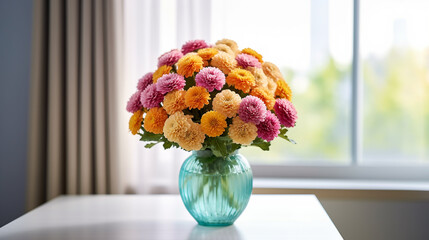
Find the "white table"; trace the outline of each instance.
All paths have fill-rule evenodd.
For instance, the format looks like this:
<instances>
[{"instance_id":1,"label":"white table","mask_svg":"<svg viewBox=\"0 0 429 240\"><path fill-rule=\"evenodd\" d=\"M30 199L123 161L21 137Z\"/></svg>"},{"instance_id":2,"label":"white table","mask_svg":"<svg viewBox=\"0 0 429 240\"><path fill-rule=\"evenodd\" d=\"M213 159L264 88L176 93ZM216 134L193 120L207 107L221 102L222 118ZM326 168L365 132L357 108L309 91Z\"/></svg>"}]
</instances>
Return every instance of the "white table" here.
<instances>
[{"instance_id":1,"label":"white table","mask_svg":"<svg viewBox=\"0 0 429 240\"><path fill-rule=\"evenodd\" d=\"M34 240L67 239L101 239L105 240L116 239L126 240L131 239L173 239L177 240L186 239L317 239L343 239L317 199L314 195L253 195L247 207L243 213L233 225L226 227L204 227L198 225L186 210L178 195L96 195L94 196L62 196L55 199L30 212L1 228L0 229L0 240L23 240L30 239Z\"/></svg>"}]
</instances>

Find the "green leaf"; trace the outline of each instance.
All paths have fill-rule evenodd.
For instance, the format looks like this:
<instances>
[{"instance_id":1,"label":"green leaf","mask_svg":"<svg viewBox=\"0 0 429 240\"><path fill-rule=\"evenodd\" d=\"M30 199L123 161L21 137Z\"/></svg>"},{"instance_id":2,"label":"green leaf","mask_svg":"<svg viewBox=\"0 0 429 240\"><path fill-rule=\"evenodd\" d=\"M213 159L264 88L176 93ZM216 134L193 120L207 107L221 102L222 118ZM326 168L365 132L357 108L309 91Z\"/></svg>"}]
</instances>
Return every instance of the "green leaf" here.
<instances>
[{"instance_id":1,"label":"green leaf","mask_svg":"<svg viewBox=\"0 0 429 240\"><path fill-rule=\"evenodd\" d=\"M263 140L260 138L256 138L251 144L251 146L255 146L260 148L265 151L268 151L270 147L271 143Z\"/></svg>"},{"instance_id":2,"label":"green leaf","mask_svg":"<svg viewBox=\"0 0 429 240\"><path fill-rule=\"evenodd\" d=\"M288 137L286 134L288 131L289 130L285 128L281 128L283 129L280 129L280 132L278 136L281 138L282 138L294 144L296 144L296 142Z\"/></svg>"},{"instance_id":3,"label":"green leaf","mask_svg":"<svg viewBox=\"0 0 429 240\"><path fill-rule=\"evenodd\" d=\"M160 141L163 136L162 134L156 134L148 132L144 130L144 134L141 135L141 137L140 141Z\"/></svg>"},{"instance_id":4,"label":"green leaf","mask_svg":"<svg viewBox=\"0 0 429 240\"><path fill-rule=\"evenodd\" d=\"M145 145L145 149L146 148L150 149L151 148L160 142L155 142L153 143L149 143Z\"/></svg>"}]
</instances>

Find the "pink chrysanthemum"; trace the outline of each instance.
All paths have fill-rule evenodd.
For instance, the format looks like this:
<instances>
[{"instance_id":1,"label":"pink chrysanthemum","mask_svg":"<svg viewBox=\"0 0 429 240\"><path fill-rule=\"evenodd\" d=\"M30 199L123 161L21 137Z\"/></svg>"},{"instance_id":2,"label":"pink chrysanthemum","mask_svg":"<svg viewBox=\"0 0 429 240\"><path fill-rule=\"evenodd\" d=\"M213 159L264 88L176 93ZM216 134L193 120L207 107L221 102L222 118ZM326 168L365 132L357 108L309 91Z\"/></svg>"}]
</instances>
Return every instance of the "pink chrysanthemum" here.
<instances>
[{"instance_id":1,"label":"pink chrysanthemum","mask_svg":"<svg viewBox=\"0 0 429 240\"><path fill-rule=\"evenodd\" d=\"M293 127L294 127L297 119L297 112L295 108L291 102L286 99L277 99L275 104L274 107L275 112L279 119L281 124L288 128Z\"/></svg>"},{"instance_id":2,"label":"pink chrysanthemum","mask_svg":"<svg viewBox=\"0 0 429 240\"><path fill-rule=\"evenodd\" d=\"M153 83L152 77L153 73L151 72L149 72L139 79L137 86L137 89L140 91L142 91L146 89L146 87Z\"/></svg>"},{"instance_id":3,"label":"pink chrysanthemum","mask_svg":"<svg viewBox=\"0 0 429 240\"><path fill-rule=\"evenodd\" d=\"M250 122L256 124L258 124L264 120L267 112L267 109L265 105L262 100L254 96L248 96L244 98L243 98L240 104L239 110L238 112L241 119L246 122Z\"/></svg>"},{"instance_id":4,"label":"pink chrysanthemum","mask_svg":"<svg viewBox=\"0 0 429 240\"><path fill-rule=\"evenodd\" d=\"M254 67L261 68L262 66L258 59L251 55L242 53L243 54L238 54L235 59L236 59L238 66L240 66L245 69L245 68L250 67Z\"/></svg>"},{"instance_id":5,"label":"pink chrysanthemum","mask_svg":"<svg viewBox=\"0 0 429 240\"><path fill-rule=\"evenodd\" d=\"M258 130L257 131L258 137L267 141L272 141L273 139L277 137L280 132L280 124L279 120L274 114L269 111L267 111L265 119L257 125Z\"/></svg>"},{"instance_id":6,"label":"pink chrysanthemum","mask_svg":"<svg viewBox=\"0 0 429 240\"><path fill-rule=\"evenodd\" d=\"M178 74L174 73L170 73L170 74L163 75L162 77L157 80L156 87L157 91L161 93L161 94L165 94L174 90L179 90L183 89L186 83L184 77Z\"/></svg>"},{"instance_id":7,"label":"pink chrysanthemum","mask_svg":"<svg viewBox=\"0 0 429 240\"><path fill-rule=\"evenodd\" d=\"M208 48L210 46L203 40L192 40L187 42L183 45L181 50L183 54L188 54L186 53L192 52L196 50L204 48Z\"/></svg>"},{"instance_id":8,"label":"pink chrysanthemum","mask_svg":"<svg viewBox=\"0 0 429 240\"><path fill-rule=\"evenodd\" d=\"M177 49L174 49L161 55L158 59L158 68L164 65L171 66L173 66L183 55L181 51Z\"/></svg>"},{"instance_id":9,"label":"pink chrysanthemum","mask_svg":"<svg viewBox=\"0 0 429 240\"><path fill-rule=\"evenodd\" d=\"M140 97L142 91L137 91L137 92L133 94L130 98L127 103L126 110L131 113L133 113L139 110L143 107L141 102Z\"/></svg>"},{"instance_id":10,"label":"pink chrysanthemum","mask_svg":"<svg viewBox=\"0 0 429 240\"><path fill-rule=\"evenodd\" d=\"M150 84L141 94L141 99L140 99L143 106L144 107L150 109L150 108L159 107L164 98L164 95L156 90L156 84Z\"/></svg>"},{"instance_id":11,"label":"pink chrysanthemum","mask_svg":"<svg viewBox=\"0 0 429 240\"><path fill-rule=\"evenodd\" d=\"M225 83L225 76L223 72L217 68L213 67L208 67L204 68L195 76L196 86L200 86L206 88L211 93L214 89L221 90L223 86Z\"/></svg>"}]
</instances>

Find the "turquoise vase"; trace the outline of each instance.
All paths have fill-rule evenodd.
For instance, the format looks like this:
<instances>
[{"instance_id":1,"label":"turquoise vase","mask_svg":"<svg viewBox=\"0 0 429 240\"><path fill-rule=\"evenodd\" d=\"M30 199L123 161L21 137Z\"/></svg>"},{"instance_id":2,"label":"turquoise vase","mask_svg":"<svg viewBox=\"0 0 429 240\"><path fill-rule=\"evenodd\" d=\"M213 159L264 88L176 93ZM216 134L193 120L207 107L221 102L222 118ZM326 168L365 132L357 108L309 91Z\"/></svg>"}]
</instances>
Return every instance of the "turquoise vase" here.
<instances>
[{"instance_id":1,"label":"turquoise vase","mask_svg":"<svg viewBox=\"0 0 429 240\"><path fill-rule=\"evenodd\" d=\"M191 156L186 159L181 168L179 176L179 188L181 197L184 204L189 212L200 225L211 226L224 226L233 224L244 210L249 200L252 191L253 181L252 171L249 164L245 158L240 154L237 151L227 157L217 157L209 150L194 151Z\"/></svg>"}]
</instances>

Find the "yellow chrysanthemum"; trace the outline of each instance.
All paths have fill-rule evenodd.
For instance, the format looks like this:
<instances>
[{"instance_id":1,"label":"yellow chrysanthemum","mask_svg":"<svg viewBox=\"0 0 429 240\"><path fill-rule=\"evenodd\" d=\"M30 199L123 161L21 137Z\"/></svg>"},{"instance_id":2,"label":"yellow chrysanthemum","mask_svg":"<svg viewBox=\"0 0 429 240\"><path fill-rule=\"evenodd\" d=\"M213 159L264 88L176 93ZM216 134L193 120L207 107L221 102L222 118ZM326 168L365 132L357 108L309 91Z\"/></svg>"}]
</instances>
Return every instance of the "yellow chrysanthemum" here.
<instances>
[{"instance_id":1,"label":"yellow chrysanthemum","mask_svg":"<svg viewBox=\"0 0 429 240\"><path fill-rule=\"evenodd\" d=\"M221 52L223 52L232 56L235 57L235 53L228 45L224 44L218 44L213 47L214 48L220 51Z\"/></svg>"},{"instance_id":2,"label":"yellow chrysanthemum","mask_svg":"<svg viewBox=\"0 0 429 240\"><path fill-rule=\"evenodd\" d=\"M213 48L205 48L203 49L199 49L197 52L197 53L203 60L204 61L208 61L212 59L219 51L217 49Z\"/></svg>"},{"instance_id":3,"label":"yellow chrysanthemum","mask_svg":"<svg viewBox=\"0 0 429 240\"><path fill-rule=\"evenodd\" d=\"M215 55L212 59L211 64L212 66L218 68L225 74L229 74L230 72L231 71L237 67L237 62L233 56L224 52L219 52L219 53Z\"/></svg>"},{"instance_id":4,"label":"yellow chrysanthemum","mask_svg":"<svg viewBox=\"0 0 429 240\"><path fill-rule=\"evenodd\" d=\"M182 90L176 90L169 93L164 97L163 106L163 107L170 116L176 112L184 110L186 107L185 101L185 97L186 91Z\"/></svg>"},{"instance_id":5,"label":"yellow chrysanthemum","mask_svg":"<svg viewBox=\"0 0 429 240\"><path fill-rule=\"evenodd\" d=\"M220 113L215 111L209 111L204 114L201 118L201 128L204 133L208 136L211 137L215 137L219 136L224 132L226 127L227 127L226 117Z\"/></svg>"},{"instance_id":6,"label":"yellow chrysanthemum","mask_svg":"<svg viewBox=\"0 0 429 240\"><path fill-rule=\"evenodd\" d=\"M268 81L267 76L266 76L261 68L253 67L247 67L246 70L247 70L253 74L255 78L256 86L266 88L268 88Z\"/></svg>"},{"instance_id":7,"label":"yellow chrysanthemum","mask_svg":"<svg viewBox=\"0 0 429 240\"><path fill-rule=\"evenodd\" d=\"M205 138L205 134L202 132L200 124L195 123L191 123L190 127L181 135L180 136L177 140L177 143L184 149L188 151L192 151L192 150L196 151L201 149L202 147L202 143L204 142Z\"/></svg>"},{"instance_id":8,"label":"yellow chrysanthemum","mask_svg":"<svg viewBox=\"0 0 429 240\"><path fill-rule=\"evenodd\" d=\"M247 123L243 121L238 116L234 118L232 123L229 127L228 135L232 140L235 143L240 144L247 145L251 144L253 140L257 137L257 128L255 124L251 123Z\"/></svg>"},{"instance_id":9,"label":"yellow chrysanthemum","mask_svg":"<svg viewBox=\"0 0 429 240\"><path fill-rule=\"evenodd\" d=\"M259 62L263 63L262 56L263 55L261 55L254 50L250 48L246 48L242 50L241 53L243 53L251 55L258 59Z\"/></svg>"},{"instance_id":10,"label":"yellow chrysanthemum","mask_svg":"<svg viewBox=\"0 0 429 240\"><path fill-rule=\"evenodd\" d=\"M141 127L143 119L143 110L139 110L135 112L134 112L129 121L129 128L131 132L133 135L137 134L137 133Z\"/></svg>"},{"instance_id":11,"label":"yellow chrysanthemum","mask_svg":"<svg viewBox=\"0 0 429 240\"><path fill-rule=\"evenodd\" d=\"M186 106L190 109L200 109L204 107L204 105L209 104L210 96L210 95L206 88L198 86L193 86L186 91L185 98L185 102Z\"/></svg>"},{"instance_id":12,"label":"yellow chrysanthemum","mask_svg":"<svg viewBox=\"0 0 429 240\"><path fill-rule=\"evenodd\" d=\"M167 120L168 116L166 112L163 108L159 107L154 107L156 108L151 108L147 113L144 119L144 129L149 132L157 134L162 134L165 121Z\"/></svg>"},{"instance_id":13,"label":"yellow chrysanthemum","mask_svg":"<svg viewBox=\"0 0 429 240\"><path fill-rule=\"evenodd\" d=\"M153 83L156 83L159 78L165 74L171 73L169 72L173 69L172 68L171 66L164 65L160 67L153 73L152 77Z\"/></svg>"},{"instance_id":14,"label":"yellow chrysanthemum","mask_svg":"<svg viewBox=\"0 0 429 240\"><path fill-rule=\"evenodd\" d=\"M292 100L292 92L288 84L282 79L281 79L276 82L277 84L277 89L276 87L275 95L281 98L285 98L290 101Z\"/></svg>"},{"instance_id":15,"label":"yellow chrysanthemum","mask_svg":"<svg viewBox=\"0 0 429 240\"><path fill-rule=\"evenodd\" d=\"M241 97L236 93L228 89L226 89L216 95L212 102L213 108L213 110L218 112L229 118L234 117L238 112L239 107L241 102Z\"/></svg>"},{"instance_id":16,"label":"yellow chrysanthemum","mask_svg":"<svg viewBox=\"0 0 429 240\"><path fill-rule=\"evenodd\" d=\"M178 61L177 64L178 70L177 68L177 73L183 76L188 77L192 77L195 72L199 72L203 67L204 61L203 63L203 59L195 53L193 54L187 54Z\"/></svg>"},{"instance_id":17,"label":"yellow chrysanthemum","mask_svg":"<svg viewBox=\"0 0 429 240\"><path fill-rule=\"evenodd\" d=\"M169 116L167 120L165 121L163 129L164 135L169 141L176 142L183 137L185 133L191 126L193 122L191 121L192 116L186 115L182 112L181 111L173 114Z\"/></svg>"},{"instance_id":18,"label":"yellow chrysanthemum","mask_svg":"<svg viewBox=\"0 0 429 240\"><path fill-rule=\"evenodd\" d=\"M262 65L262 69L266 76L270 78L271 78L276 81L279 79L283 78L280 70L275 64L268 62L264 62Z\"/></svg>"},{"instance_id":19,"label":"yellow chrysanthemum","mask_svg":"<svg viewBox=\"0 0 429 240\"><path fill-rule=\"evenodd\" d=\"M228 46L235 54L235 55L239 53L239 49L237 43L235 41L228 39L223 39L218 41L217 40L216 45L224 44Z\"/></svg>"},{"instance_id":20,"label":"yellow chrysanthemum","mask_svg":"<svg viewBox=\"0 0 429 240\"><path fill-rule=\"evenodd\" d=\"M272 110L275 104L275 99L273 95L268 89L260 87L257 87L252 89L250 94L259 98L263 101L266 106L268 110Z\"/></svg>"},{"instance_id":21,"label":"yellow chrysanthemum","mask_svg":"<svg viewBox=\"0 0 429 240\"><path fill-rule=\"evenodd\" d=\"M243 69L236 68L229 73L226 79L226 83L231 86L233 86L237 89L241 90L245 93L249 93L250 90L256 85L254 76L248 71Z\"/></svg>"}]
</instances>

